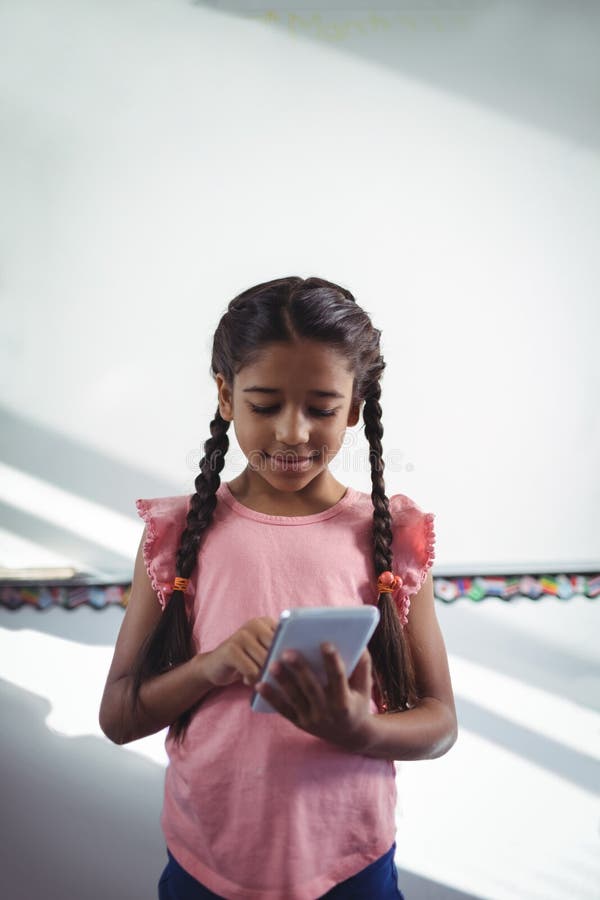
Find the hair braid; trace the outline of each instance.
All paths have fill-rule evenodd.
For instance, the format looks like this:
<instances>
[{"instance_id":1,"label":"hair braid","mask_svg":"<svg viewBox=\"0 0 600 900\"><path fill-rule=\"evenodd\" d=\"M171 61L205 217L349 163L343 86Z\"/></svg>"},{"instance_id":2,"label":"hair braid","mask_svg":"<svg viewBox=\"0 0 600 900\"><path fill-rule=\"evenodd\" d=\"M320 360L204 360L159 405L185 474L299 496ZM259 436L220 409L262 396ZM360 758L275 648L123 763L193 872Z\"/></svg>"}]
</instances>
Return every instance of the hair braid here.
<instances>
[{"instance_id":1,"label":"hair braid","mask_svg":"<svg viewBox=\"0 0 600 900\"><path fill-rule=\"evenodd\" d=\"M378 707L391 712L408 708L416 699L416 689L413 666L409 646L406 640L395 603L390 593L384 592L378 595L380 621L369 643L369 650L372 655ZM381 420L382 409L379 403L381 388L378 378L366 394L363 415L366 436L369 443L369 455L371 472L373 512L373 552L376 577L393 568L391 515L383 477L384 465L381 439L383 435Z\"/></svg>"},{"instance_id":2,"label":"hair braid","mask_svg":"<svg viewBox=\"0 0 600 900\"><path fill-rule=\"evenodd\" d=\"M200 462L200 472L194 481L196 491L191 497L185 528L182 532L176 556L176 576L190 578L196 565L200 543L203 535L210 524L217 502L216 493L220 484L220 474L225 464L225 458L229 445L228 430L230 422L222 418L218 409L210 425L211 437L204 444L204 455ZM134 713L140 703L139 692L144 680L181 664L192 658L195 652L192 636L192 623L186 611L184 593L180 590L173 590L166 603L164 611L156 626L140 649L138 660L133 673L132 701ZM171 726L173 735L178 741L182 741L193 713L199 704L195 705L181 715Z\"/></svg>"}]
</instances>

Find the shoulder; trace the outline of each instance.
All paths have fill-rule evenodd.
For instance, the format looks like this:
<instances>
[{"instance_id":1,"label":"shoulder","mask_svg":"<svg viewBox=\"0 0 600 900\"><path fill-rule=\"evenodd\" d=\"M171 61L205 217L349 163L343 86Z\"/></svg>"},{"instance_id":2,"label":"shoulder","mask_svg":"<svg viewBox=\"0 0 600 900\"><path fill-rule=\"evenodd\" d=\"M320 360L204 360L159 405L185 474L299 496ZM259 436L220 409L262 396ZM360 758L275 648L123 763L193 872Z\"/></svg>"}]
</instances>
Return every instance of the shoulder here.
<instances>
[{"instance_id":1,"label":"shoulder","mask_svg":"<svg viewBox=\"0 0 600 900\"><path fill-rule=\"evenodd\" d=\"M407 495L402 493L398 493L390 496L389 499L390 509L395 513L399 515L403 514L409 517L417 512L423 514L422 508L414 499Z\"/></svg>"},{"instance_id":2,"label":"shoulder","mask_svg":"<svg viewBox=\"0 0 600 900\"><path fill-rule=\"evenodd\" d=\"M435 516L435 512L427 511L419 505L411 498L404 494L396 494L389 497L390 512L392 516L392 523L394 528L411 529L417 534L431 535L433 538Z\"/></svg>"},{"instance_id":3,"label":"shoulder","mask_svg":"<svg viewBox=\"0 0 600 900\"><path fill-rule=\"evenodd\" d=\"M392 520L392 548L395 568L403 580L403 594L408 595L416 593L422 585L435 558L435 513L426 511L411 498L404 494L396 494L389 497Z\"/></svg>"},{"instance_id":4,"label":"shoulder","mask_svg":"<svg viewBox=\"0 0 600 900\"><path fill-rule=\"evenodd\" d=\"M188 494L171 496L150 498L139 498L135 500L135 503L138 514L147 524L154 519L178 518L186 515L189 508L190 501L192 495Z\"/></svg>"},{"instance_id":5,"label":"shoulder","mask_svg":"<svg viewBox=\"0 0 600 900\"><path fill-rule=\"evenodd\" d=\"M191 495L176 495L178 496L147 498L138 498L135 502L138 515L144 520L145 528L142 543L142 552L144 564L154 590L160 600L161 606L165 605L167 595L171 588L175 574L175 561L182 533L185 527ZM190 585L188 589L191 595L194 586Z\"/></svg>"},{"instance_id":6,"label":"shoulder","mask_svg":"<svg viewBox=\"0 0 600 900\"><path fill-rule=\"evenodd\" d=\"M388 502L394 533L401 529L406 530L412 528L416 535L420 532L433 534L435 513L426 510L419 505L409 495L398 493L388 496ZM354 501L352 508L358 517L371 523L373 514L373 503L370 493L354 489Z\"/></svg>"}]
</instances>

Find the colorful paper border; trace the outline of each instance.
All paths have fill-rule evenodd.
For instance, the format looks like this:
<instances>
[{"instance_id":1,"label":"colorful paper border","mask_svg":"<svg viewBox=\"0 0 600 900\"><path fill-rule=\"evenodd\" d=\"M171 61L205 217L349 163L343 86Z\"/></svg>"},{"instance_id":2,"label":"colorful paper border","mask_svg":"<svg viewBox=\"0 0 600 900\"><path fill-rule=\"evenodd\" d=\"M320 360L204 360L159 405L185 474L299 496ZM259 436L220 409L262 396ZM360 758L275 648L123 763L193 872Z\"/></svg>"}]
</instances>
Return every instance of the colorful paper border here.
<instances>
[{"instance_id":1,"label":"colorful paper border","mask_svg":"<svg viewBox=\"0 0 600 900\"><path fill-rule=\"evenodd\" d=\"M434 594L437 600L448 604L463 599L479 602L493 597L508 601L521 596L535 601L550 596L560 600L567 600L577 595L595 600L600 594L600 574L561 574L526 575L485 577L473 576L434 577ZM131 583L102 585L20 585L0 583L0 606L15 610L23 606L29 606L42 610L57 606L70 610L86 605L98 610L114 605L126 608L131 590Z\"/></svg>"}]
</instances>

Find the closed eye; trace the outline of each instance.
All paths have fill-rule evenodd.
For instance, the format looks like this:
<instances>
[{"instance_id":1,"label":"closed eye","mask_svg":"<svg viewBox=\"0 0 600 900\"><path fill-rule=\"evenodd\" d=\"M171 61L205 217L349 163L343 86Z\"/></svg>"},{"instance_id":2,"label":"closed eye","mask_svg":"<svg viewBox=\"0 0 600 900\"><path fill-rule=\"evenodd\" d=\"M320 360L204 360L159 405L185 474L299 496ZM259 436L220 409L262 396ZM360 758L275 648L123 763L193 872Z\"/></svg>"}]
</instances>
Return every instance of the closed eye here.
<instances>
[{"instance_id":1,"label":"closed eye","mask_svg":"<svg viewBox=\"0 0 600 900\"><path fill-rule=\"evenodd\" d=\"M268 415L274 413L279 408L278 406L264 407L257 406L251 403L250 405L252 412L263 415ZM310 410L310 411L317 416L323 417L327 417L335 415L337 409L329 410L322 410L314 408Z\"/></svg>"}]
</instances>

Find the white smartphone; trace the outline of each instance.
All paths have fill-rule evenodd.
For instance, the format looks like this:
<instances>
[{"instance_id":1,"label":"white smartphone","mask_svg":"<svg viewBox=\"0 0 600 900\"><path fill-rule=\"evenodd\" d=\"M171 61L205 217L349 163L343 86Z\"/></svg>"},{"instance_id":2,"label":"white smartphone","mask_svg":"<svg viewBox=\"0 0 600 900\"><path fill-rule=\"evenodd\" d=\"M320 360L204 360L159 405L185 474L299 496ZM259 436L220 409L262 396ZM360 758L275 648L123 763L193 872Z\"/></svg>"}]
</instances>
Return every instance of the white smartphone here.
<instances>
[{"instance_id":1,"label":"white smartphone","mask_svg":"<svg viewBox=\"0 0 600 900\"><path fill-rule=\"evenodd\" d=\"M379 610L375 605L366 604L361 606L337 607L299 607L282 611L277 629L274 635L259 679L273 685L277 690L277 679L267 671L286 649L292 649L301 653L323 686L327 685L327 675L320 643L327 642L333 643L345 665L346 677L350 677L379 621ZM254 690L251 699L251 708L258 712L278 712L258 693Z\"/></svg>"}]
</instances>

